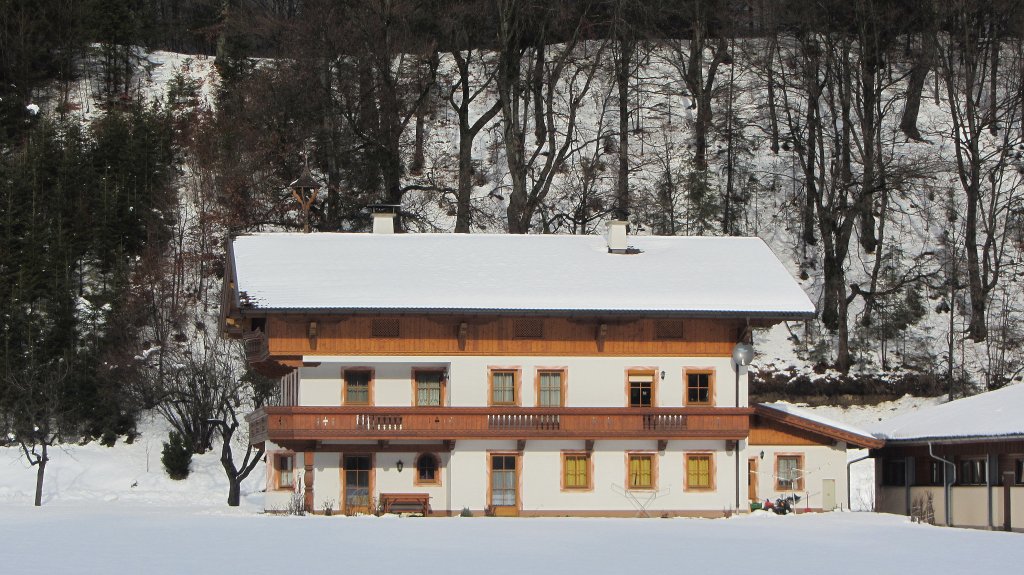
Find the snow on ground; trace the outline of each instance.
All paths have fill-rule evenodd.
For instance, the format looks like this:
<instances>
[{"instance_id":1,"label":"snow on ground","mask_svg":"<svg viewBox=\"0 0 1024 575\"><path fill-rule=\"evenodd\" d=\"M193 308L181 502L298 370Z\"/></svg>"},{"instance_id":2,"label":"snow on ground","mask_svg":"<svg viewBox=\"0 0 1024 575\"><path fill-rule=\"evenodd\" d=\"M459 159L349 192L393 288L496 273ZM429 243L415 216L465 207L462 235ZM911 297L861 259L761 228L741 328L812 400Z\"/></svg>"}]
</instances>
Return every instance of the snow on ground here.
<instances>
[{"instance_id":1,"label":"snow on ground","mask_svg":"<svg viewBox=\"0 0 1024 575\"><path fill-rule=\"evenodd\" d=\"M676 573L680 572L749 573L796 575L806 573L858 574L1009 572L1024 562L1024 540L1020 534L954 529L913 524L903 517L866 513L841 513L776 516L766 512L728 519L587 519L581 518L513 519L508 518L282 517L237 512L152 509L95 504L87 507L5 508L0 525L0 560L5 573L144 573L148 575L190 573L382 572L411 569L450 574L503 573Z\"/></svg>"},{"instance_id":2,"label":"snow on ground","mask_svg":"<svg viewBox=\"0 0 1024 575\"><path fill-rule=\"evenodd\" d=\"M190 477L184 481L174 481L167 477L160 460L163 441L167 441L167 428L162 419L144 419L139 426L141 434L132 444L125 444L122 438L113 449L95 442L85 445L67 445L51 449L44 479L43 504L45 508L88 506L104 503L104 507L148 508L161 507L226 507L227 480L219 461L219 451L193 457ZM0 508L32 506L37 468L30 467L19 450L13 447L0 448ZM265 483L265 467L261 463L243 485L243 506L252 512L263 508L261 490ZM245 451L236 450L236 461L240 460ZM0 518L7 514L0 510Z\"/></svg>"}]
</instances>

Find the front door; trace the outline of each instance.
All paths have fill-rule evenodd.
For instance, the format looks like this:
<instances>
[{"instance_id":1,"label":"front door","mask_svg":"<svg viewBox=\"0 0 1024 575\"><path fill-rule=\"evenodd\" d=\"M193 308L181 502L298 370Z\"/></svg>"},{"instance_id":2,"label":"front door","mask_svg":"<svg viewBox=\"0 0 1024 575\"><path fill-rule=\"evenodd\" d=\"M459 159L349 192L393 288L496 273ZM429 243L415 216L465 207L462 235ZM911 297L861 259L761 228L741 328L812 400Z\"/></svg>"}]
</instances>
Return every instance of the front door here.
<instances>
[{"instance_id":1,"label":"front door","mask_svg":"<svg viewBox=\"0 0 1024 575\"><path fill-rule=\"evenodd\" d=\"M345 455L344 460L344 491L345 505L344 509L346 514L364 513L368 514L373 511L370 504L371 487L372 456L367 454L359 455Z\"/></svg>"},{"instance_id":2,"label":"front door","mask_svg":"<svg viewBox=\"0 0 1024 575\"><path fill-rule=\"evenodd\" d=\"M519 511L517 455L491 455L490 482L490 498L494 516L517 516Z\"/></svg>"},{"instance_id":3,"label":"front door","mask_svg":"<svg viewBox=\"0 0 1024 575\"><path fill-rule=\"evenodd\" d=\"M749 458L748 463L748 499L751 501L759 501L757 485L758 481L757 473L758 465L758 458Z\"/></svg>"}]
</instances>

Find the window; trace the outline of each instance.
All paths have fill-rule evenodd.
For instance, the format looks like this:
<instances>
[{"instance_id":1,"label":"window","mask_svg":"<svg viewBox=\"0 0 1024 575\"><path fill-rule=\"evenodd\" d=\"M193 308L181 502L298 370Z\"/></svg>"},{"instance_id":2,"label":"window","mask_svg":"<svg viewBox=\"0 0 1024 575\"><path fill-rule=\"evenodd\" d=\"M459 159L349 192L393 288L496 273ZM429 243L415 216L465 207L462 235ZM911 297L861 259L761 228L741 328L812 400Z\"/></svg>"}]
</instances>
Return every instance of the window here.
<instances>
[{"instance_id":1,"label":"window","mask_svg":"<svg viewBox=\"0 0 1024 575\"><path fill-rule=\"evenodd\" d=\"M564 405L563 392L563 371L543 370L538 372L538 400L537 405L541 407L560 407Z\"/></svg>"},{"instance_id":2,"label":"window","mask_svg":"<svg viewBox=\"0 0 1024 575\"><path fill-rule=\"evenodd\" d=\"M512 455L491 455L491 506L517 506L518 481L516 460L518 456Z\"/></svg>"},{"instance_id":3,"label":"window","mask_svg":"<svg viewBox=\"0 0 1024 575\"><path fill-rule=\"evenodd\" d=\"M438 457L432 453L422 453L417 458L415 463L416 469L416 474L414 483L417 485L440 485L439 461Z\"/></svg>"},{"instance_id":4,"label":"window","mask_svg":"<svg viewBox=\"0 0 1024 575\"><path fill-rule=\"evenodd\" d=\"M631 453L627 455L628 467L628 472L627 483L628 489L634 489L638 490L655 488L655 476L656 472L653 454L641 454Z\"/></svg>"},{"instance_id":5,"label":"window","mask_svg":"<svg viewBox=\"0 0 1024 575\"><path fill-rule=\"evenodd\" d=\"M628 374L629 396L629 407L652 407L654 404L654 372L631 372Z\"/></svg>"},{"instance_id":6,"label":"window","mask_svg":"<svg viewBox=\"0 0 1024 575\"><path fill-rule=\"evenodd\" d=\"M562 466L563 470L562 485L563 490L584 490L592 488L590 481L591 477L590 467L591 461L589 454L583 453L563 453L562 462Z\"/></svg>"},{"instance_id":7,"label":"window","mask_svg":"<svg viewBox=\"0 0 1024 575\"><path fill-rule=\"evenodd\" d=\"M294 455L289 453L287 454L275 454L273 458L273 463L276 477L275 484L275 489L282 490L290 490L294 488Z\"/></svg>"},{"instance_id":8,"label":"window","mask_svg":"<svg viewBox=\"0 0 1024 575\"><path fill-rule=\"evenodd\" d=\"M891 459L885 458L882 464L882 485L887 486L904 486L906 483L906 460L902 458Z\"/></svg>"},{"instance_id":9,"label":"window","mask_svg":"<svg viewBox=\"0 0 1024 575\"><path fill-rule=\"evenodd\" d=\"M987 460L983 457L974 457L961 459L958 479L958 483L962 485L987 485L987 477L986 473L987 467Z\"/></svg>"},{"instance_id":10,"label":"window","mask_svg":"<svg viewBox=\"0 0 1024 575\"><path fill-rule=\"evenodd\" d=\"M509 369L492 369L490 373L491 386L490 399L491 405L519 405L519 399L517 390L518 386L518 371Z\"/></svg>"},{"instance_id":11,"label":"window","mask_svg":"<svg viewBox=\"0 0 1024 575\"><path fill-rule=\"evenodd\" d=\"M776 462L776 489L779 491L797 491L803 489L803 455L777 455Z\"/></svg>"},{"instance_id":12,"label":"window","mask_svg":"<svg viewBox=\"0 0 1024 575\"><path fill-rule=\"evenodd\" d=\"M415 371L414 376L416 393L415 402L415 406L439 406L443 405L444 387L444 373L441 371Z\"/></svg>"},{"instance_id":13,"label":"window","mask_svg":"<svg viewBox=\"0 0 1024 575\"><path fill-rule=\"evenodd\" d=\"M687 454L686 459L686 482L685 489L692 490L698 489L709 490L714 488L713 479L713 455L709 453L702 454Z\"/></svg>"},{"instance_id":14,"label":"window","mask_svg":"<svg viewBox=\"0 0 1024 575\"><path fill-rule=\"evenodd\" d=\"M376 338L396 338L400 336L400 320L396 318L386 318L384 319L373 319L371 325L371 337Z\"/></svg>"},{"instance_id":15,"label":"window","mask_svg":"<svg viewBox=\"0 0 1024 575\"><path fill-rule=\"evenodd\" d=\"M1019 485L1024 485L1024 457L1017 457L1013 462L1013 468L1015 483Z\"/></svg>"},{"instance_id":16,"label":"window","mask_svg":"<svg viewBox=\"0 0 1024 575\"><path fill-rule=\"evenodd\" d=\"M655 322L655 338L661 340L683 339L684 335L683 320L659 320Z\"/></svg>"},{"instance_id":17,"label":"window","mask_svg":"<svg viewBox=\"0 0 1024 575\"><path fill-rule=\"evenodd\" d=\"M513 320L513 337L517 339L543 339L544 335L543 325L543 319L528 318L526 319L517 319Z\"/></svg>"},{"instance_id":18,"label":"window","mask_svg":"<svg viewBox=\"0 0 1024 575\"><path fill-rule=\"evenodd\" d=\"M930 461L929 464L929 476L928 474L929 485L944 485L944 477L943 468L945 464L937 461Z\"/></svg>"},{"instance_id":19,"label":"window","mask_svg":"<svg viewBox=\"0 0 1024 575\"><path fill-rule=\"evenodd\" d=\"M346 405L369 405L371 402L370 391L372 375L369 370L345 370L344 375L345 390L344 393L344 401Z\"/></svg>"},{"instance_id":20,"label":"window","mask_svg":"<svg viewBox=\"0 0 1024 575\"><path fill-rule=\"evenodd\" d=\"M713 400L713 372L709 371L686 371L686 405L710 405Z\"/></svg>"}]
</instances>

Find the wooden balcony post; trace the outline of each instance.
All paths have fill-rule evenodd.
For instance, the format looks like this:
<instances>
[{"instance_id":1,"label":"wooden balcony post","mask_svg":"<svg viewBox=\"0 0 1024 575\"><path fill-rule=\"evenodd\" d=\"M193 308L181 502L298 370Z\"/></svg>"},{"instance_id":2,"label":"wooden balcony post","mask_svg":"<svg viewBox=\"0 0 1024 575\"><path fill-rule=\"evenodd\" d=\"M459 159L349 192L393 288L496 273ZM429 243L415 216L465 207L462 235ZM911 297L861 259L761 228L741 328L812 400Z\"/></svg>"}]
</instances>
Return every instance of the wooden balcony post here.
<instances>
[{"instance_id":1,"label":"wooden balcony post","mask_svg":"<svg viewBox=\"0 0 1024 575\"><path fill-rule=\"evenodd\" d=\"M306 511L312 513L314 509L314 486L314 470L313 466L314 452L307 451L303 453L304 469L304 474L303 478L304 486L304 505Z\"/></svg>"}]
</instances>

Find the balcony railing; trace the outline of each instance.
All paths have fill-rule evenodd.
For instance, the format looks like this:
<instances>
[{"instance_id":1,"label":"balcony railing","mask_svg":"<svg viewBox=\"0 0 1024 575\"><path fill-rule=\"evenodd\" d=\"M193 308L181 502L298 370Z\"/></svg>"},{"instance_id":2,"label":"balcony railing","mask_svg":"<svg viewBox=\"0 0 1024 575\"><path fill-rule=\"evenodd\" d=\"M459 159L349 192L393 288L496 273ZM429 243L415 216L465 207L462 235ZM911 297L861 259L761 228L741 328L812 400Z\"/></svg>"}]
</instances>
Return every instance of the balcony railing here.
<instances>
[{"instance_id":1,"label":"balcony railing","mask_svg":"<svg viewBox=\"0 0 1024 575\"><path fill-rule=\"evenodd\" d=\"M247 361L251 363L258 363L268 360L270 356L268 342L266 334L261 329L255 329L257 330L245 333L242 337L244 347Z\"/></svg>"},{"instance_id":2,"label":"balcony railing","mask_svg":"<svg viewBox=\"0 0 1024 575\"><path fill-rule=\"evenodd\" d=\"M263 407L249 417L251 442L258 443L267 439L276 443L297 441L434 439L438 440L499 438L516 439L600 439L623 438L675 439L698 438L721 439L742 439L748 435L750 408L465 408L435 407Z\"/></svg>"}]
</instances>

